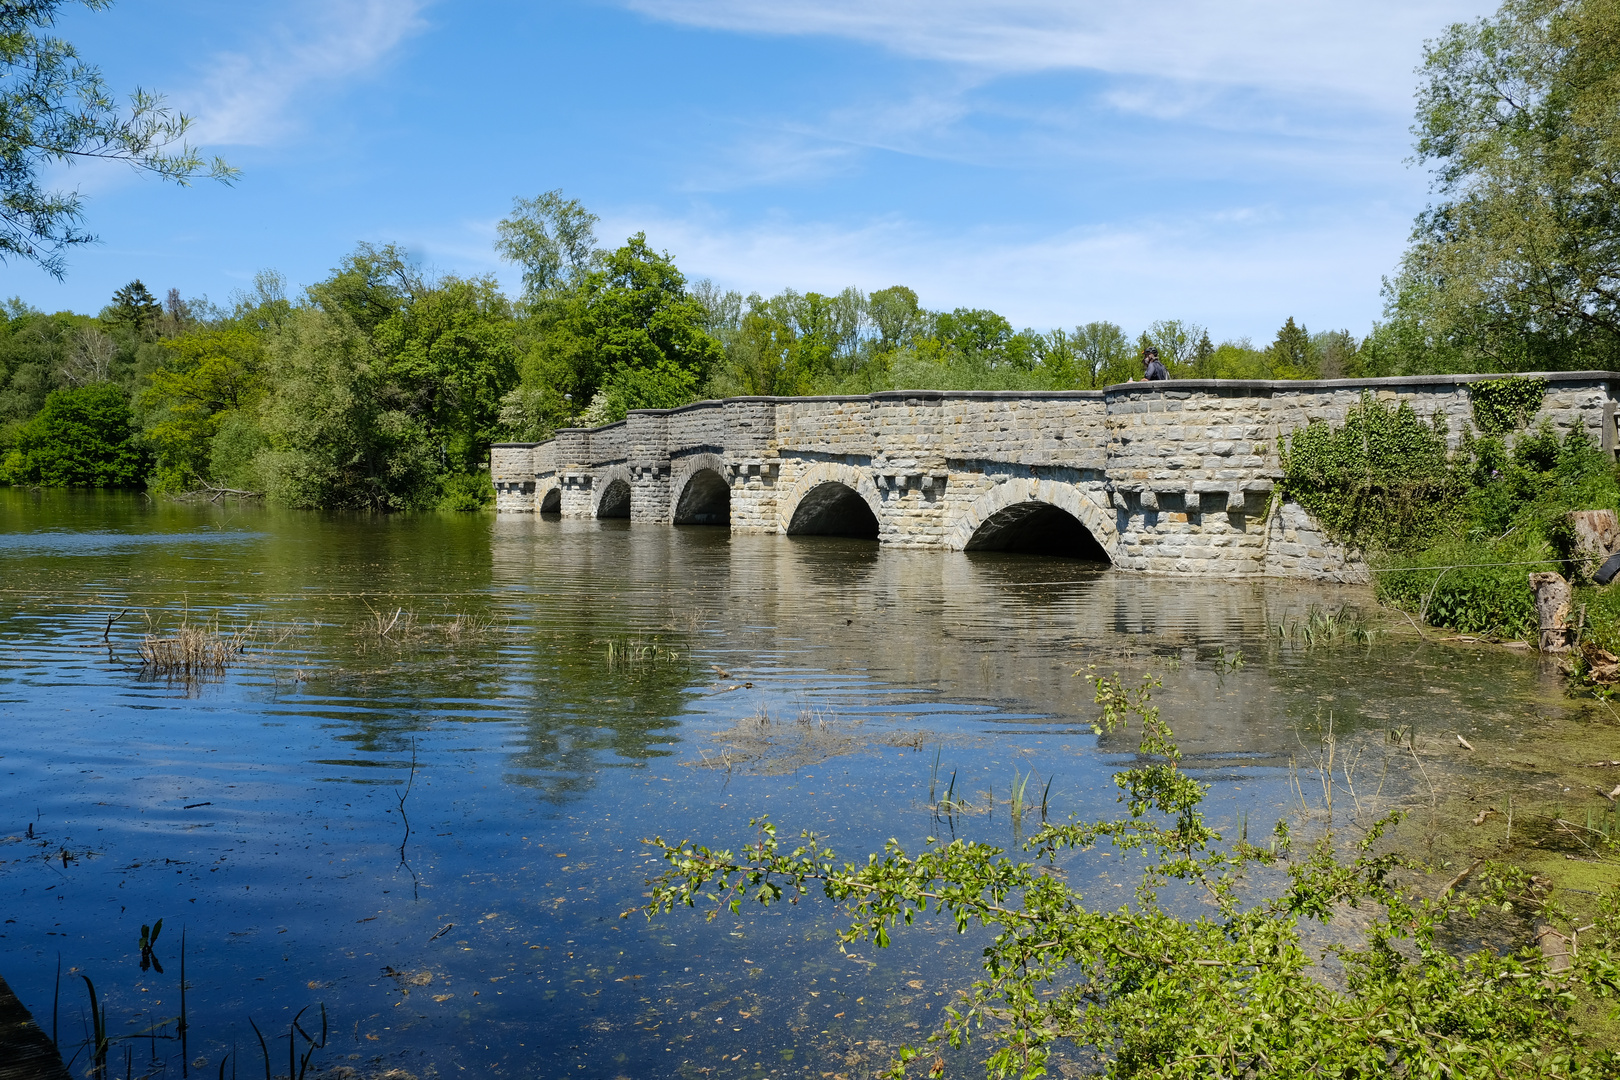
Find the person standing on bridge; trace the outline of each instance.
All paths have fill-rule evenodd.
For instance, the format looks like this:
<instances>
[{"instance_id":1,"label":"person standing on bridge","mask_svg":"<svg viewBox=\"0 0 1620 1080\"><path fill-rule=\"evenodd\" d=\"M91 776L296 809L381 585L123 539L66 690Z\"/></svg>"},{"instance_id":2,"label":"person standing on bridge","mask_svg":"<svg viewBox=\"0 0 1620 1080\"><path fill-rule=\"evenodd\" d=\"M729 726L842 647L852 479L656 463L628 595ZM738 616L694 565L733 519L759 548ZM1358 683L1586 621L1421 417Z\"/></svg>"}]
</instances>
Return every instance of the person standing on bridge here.
<instances>
[{"instance_id":1,"label":"person standing on bridge","mask_svg":"<svg viewBox=\"0 0 1620 1080\"><path fill-rule=\"evenodd\" d=\"M1157 348L1150 345L1144 350L1143 359L1146 381L1159 381L1166 380L1170 377L1167 369L1160 360Z\"/></svg>"}]
</instances>

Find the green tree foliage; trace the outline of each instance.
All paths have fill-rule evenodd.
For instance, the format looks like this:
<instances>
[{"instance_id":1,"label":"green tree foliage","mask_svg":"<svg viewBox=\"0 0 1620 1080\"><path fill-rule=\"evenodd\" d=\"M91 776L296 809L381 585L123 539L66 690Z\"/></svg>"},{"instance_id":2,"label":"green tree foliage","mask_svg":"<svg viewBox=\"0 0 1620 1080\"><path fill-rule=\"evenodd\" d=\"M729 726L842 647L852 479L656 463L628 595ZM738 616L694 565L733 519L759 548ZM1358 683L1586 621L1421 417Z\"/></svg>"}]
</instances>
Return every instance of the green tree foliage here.
<instances>
[{"instance_id":1,"label":"green tree foliage","mask_svg":"<svg viewBox=\"0 0 1620 1080\"><path fill-rule=\"evenodd\" d=\"M1135 357L1128 338L1122 328L1112 322L1094 321L1076 328L1073 339L1079 366L1086 372L1088 388L1096 388L1126 381L1140 374L1134 363Z\"/></svg>"},{"instance_id":2,"label":"green tree foliage","mask_svg":"<svg viewBox=\"0 0 1620 1080\"><path fill-rule=\"evenodd\" d=\"M163 306L157 302L145 285L138 278L116 292L111 303L101 314L101 320L111 328L122 329L138 337L142 337L156 330L159 321L163 315Z\"/></svg>"},{"instance_id":3,"label":"green tree foliage","mask_svg":"<svg viewBox=\"0 0 1620 1080\"><path fill-rule=\"evenodd\" d=\"M534 312L536 344L523 364L523 384L510 402L517 421L536 433L566 423L586 404L594 405L592 419L603 422L620 419L628 409L675 406L691 400L724 353L720 342L704 328L712 316L703 302L687 291L685 279L668 254L652 250L642 233L634 235L623 246L602 256L600 267L582 272L571 286L546 299Z\"/></svg>"},{"instance_id":4,"label":"green tree foliage","mask_svg":"<svg viewBox=\"0 0 1620 1080\"><path fill-rule=\"evenodd\" d=\"M1511 371L1614 367L1620 354L1620 110L1620 4L1613 0L1507 0L1493 18L1455 25L1426 48L1416 127L1418 160L1432 164L1439 202L1420 216L1398 276L1386 285L1386 323L1376 335L1378 371L1395 374L1418 371Z\"/></svg>"},{"instance_id":5,"label":"green tree foliage","mask_svg":"<svg viewBox=\"0 0 1620 1080\"><path fill-rule=\"evenodd\" d=\"M898 285L872 292L868 298L868 315L878 334L876 349L883 354L911 346L926 323L926 317L919 304L919 299L915 291L904 286Z\"/></svg>"},{"instance_id":6,"label":"green tree foliage","mask_svg":"<svg viewBox=\"0 0 1620 1080\"><path fill-rule=\"evenodd\" d=\"M29 308L17 300L6 306L4 322L0 322L0 431L24 422L39 412L51 390L79 383L105 381L109 376L112 361L94 326L94 318L63 312L50 315Z\"/></svg>"},{"instance_id":7,"label":"green tree foliage","mask_svg":"<svg viewBox=\"0 0 1620 1080\"><path fill-rule=\"evenodd\" d=\"M96 239L78 227L83 214L83 199L74 191L51 191L42 186L42 174L53 166L90 158L119 160L181 185L202 174L228 183L238 172L218 157L208 161L183 141L192 119L165 107L160 97L136 89L126 108L117 105L96 68L83 62L71 44L48 33L66 0L16 0L0 6L0 140L0 260L23 259L60 278L65 270L65 249ZM107 8L112 0L78 0L93 11Z\"/></svg>"},{"instance_id":8,"label":"green tree foliage","mask_svg":"<svg viewBox=\"0 0 1620 1080\"><path fill-rule=\"evenodd\" d=\"M269 343L266 373L267 391L260 417L267 447L256 455L255 464L272 498L295 507L373 510L424 509L437 503L441 467L424 423L392 401L369 337L348 315L318 307L296 308L283 330Z\"/></svg>"},{"instance_id":9,"label":"green tree foliage","mask_svg":"<svg viewBox=\"0 0 1620 1080\"><path fill-rule=\"evenodd\" d=\"M208 480L242 487L241 469L233 469L231 477L216 476L213 467L214 441L224 423L232 421L234 430L241 425L237 417L251 418L263 393L264 346L260 337L244 327L232 326L216 329L204 329L164 342L169 362L149 374L137 401L144 416L146 439L156 457L155 489L165 491L187 491Z\"/></svg>"},{"instance_id":10,"label":"green tree foliage","mask_svg":"<svg viewBox=\"0 0 1620 1080\"><path fill-rule=\"evenodd\" d=\"M751 903L799 902L820 893L851 917L839 941L884 947L922 916L943 916L961 934L976 926L987 931L980 976L945 1005L934 1040L960 1048L977 1038L989 1044L984 1067L989 1078L1048 1076L1054 1049L1064 1049L1102 1076L1121 1078L1410 1077L1498 1080L1504 1076L1594 1080L1615 1075L1620 1057L1581 1030L1580 1009L1603 1008L1620 988L1614 949L1620 938L1620 894L1608 890L1569 967L1558 971L1537 949L1468 951L1453 944L1457 927L1489 910L1510 911L1522 896L1507 868L1487 867L1483 891L1467 895L1448 886L1436 899L1420 898L1395 874L1419 866L1389 851L1386 835L1400 814L1378 821L1339 858L1331 834L1297 855L1282 821L1266 846L1224 839L1201 815L1207 787L1180 769L1182 754L1151 696L1156 679L1130 686L1117 676L1093 678L1101 732L1133 723L1141 730L1136 765L1115 775L1125 812L1110 821L1046 825L1016 854L971 840L935 841L913 854L891 840L883 852L845 862L814 832L783 845L772 822L756 821L759 837L737 852L653 839L669 865L653 885L647 916L703 905L711 918ZM1110 908L1090 903L1055 865L1107 847L1142 868L1133 902ZM1332 950L1343 977L1330 983L1302 934L1302 924L1327 923L1350 908L1358 911L1357 934ZM903 1078L924 1047L902 1046L884 1076Z\"/></svg>"},{"instance_id":11,"label":"green tree foliage","mask_svg":"<svg viewBox=\"0 0 1620 1080\"><path fill-rule=\"evenodd\" d=\"M11 448L0 465L0 479L12 484L28 484L49 487L134 487L143 484L150 463L134 421L124 389L108 382L51 391L39 413L14 433Z\"/></svg>"},{"instance_id":12,"label":"green tree foliage","mask_svg":"<svg viewBox=\"0 0 1620 1080\"><path fill-rule=\"evenodd\" d=\"M1279 330L1275 340L1268 351L1271 370L1280 378L1304 378L1315 377L1315 357L1310 334L1305 327L1297 325L1291 315Z\"/></svg>"},{"instance_id":13,"label":"green tree foliage","mask_svg":"<svg viewBox=\"0 0 1620 1080\"><path fill-rule=\"evenodd\" d=\"M517 381L517 361L511 305L492 278L461 279L451 277L418 291L411 301L374 330L373 340L390 404L418 420L431 435L442 466L451 473L475 472L490 443L499 440L501 399Z\"/></svg>"},{"instance_id":14,"label":"green tree foliage","mask_svg":"<svg viewBox=\"0 0 1620 1080\"><path fill-rule=\"evenodd\" d=\"M599 218L574 199L566 198L558 188L531 199L515 198L512 215L498 223L496 249L502 257L522 267L526 297L532 300L567 289L586 273L599 267L603 253L596 248L594 230Z\"/></svg>"}]
</instances>

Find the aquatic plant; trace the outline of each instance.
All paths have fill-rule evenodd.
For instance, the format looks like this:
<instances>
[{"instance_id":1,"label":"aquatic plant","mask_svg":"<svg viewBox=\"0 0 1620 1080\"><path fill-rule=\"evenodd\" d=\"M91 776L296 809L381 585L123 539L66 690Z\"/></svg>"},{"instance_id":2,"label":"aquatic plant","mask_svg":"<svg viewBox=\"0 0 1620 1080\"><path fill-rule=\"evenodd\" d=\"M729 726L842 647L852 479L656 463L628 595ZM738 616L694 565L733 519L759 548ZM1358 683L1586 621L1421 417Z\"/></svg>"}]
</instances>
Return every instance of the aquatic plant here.
<instances>
[{"instance_id":1,"label":"aquatic plant","mask_svg":"<svg viewBox=\"0 0 1620 1080\"><path fill-rule=\"evenodd\" d=\"M681 653L658 638L647 640L636 638L610 639L606 640L605 661L606 667L611 671L633 670L656 665L673 663L682 659Z\"/></svg>"},{"instance_id":2,"label":"aquatic plant","mask_svg":"<svg viewBox=\"0 0 1620 1080\"><path fill-rule=\"evenodd\" d=\"M1344 606L1332 611L1313 604L1308 608L1304 619L1286 620L1269 626L1269 634L1281 643L1301 645L1307 649L1342 643L1369 644L1377 632L1369 627L1364 617ZM1243 664L1240 650L1234 662L1226 660L1225 652L1217 663L1224 665L1223 670L1233 670Z\"/></svg>"},{"instance_id":3,"label":"aquatic plant","mask_svg":"<svg viewBox=\"0 0 1620 1080\"><path fill-rule=\"evenodd\" d=\"M187 679L201 678L219 674L243 657L254 637L252 626L232 632L221 631L216 621L202 626L182 625L171 633L163 635L148 631L138 648L143 675Z\"/></svg>"},{"instance_id":4,"label":"aquatic plant","mask_svg":"<svg viewBox=\"0 0 1620 1080\"><path fill-rule=\"evenodd\" d=\"M958 992L929 1041L963 1049L975 1035L992 1044L984 1063L989 1077L1046 1075L1055 1050L1078 1054L1091 1069L1113 1077L1397 1076L1475 1080L1544 1077L1590 1080L1617 1075L1620 1053L1595 1043L1578 1021L1582 1012L1620 992L1620 892L1607 893L1584 927L1558 933L1565 950L1450 952L1451 922L1492 911L1525 910L1551 922L1566 918L1526 877L1486 866L1470 892L1467 869L1427 897L1393 875L1422 865L1384 849L1398 812L1371 823L1340 857L1331 831L1296 854L1287 821L1278 822L1268 847L1248 843L1246 818L1230 845L1202 817L1206 786L1185 774L1173 733L1151 701L1156 679L1129 686L1117 676L1092 676L1101 729L1139 726L1138 764L1115 775L1127 813L1114 820L1047 825L1026 843L1023 857L982 842L929 840L917 854L890 840L882 853L845 862L813 831L784 843L769 818L755 819L756 837L737 852L651 839L668 863L643 911L649 916L703 904L710 915L821 893L851 916L839 940L884 947L915 920L937 910L964 932L975 923L991 931L980 978ZM1144 868L1134 904L1097 910L1045 868L1059 859L1106 845L1143 857ZM1326 923L1349 906L1364 913L1358 944L1341 942L1330 949L1344 975L1330 986L1303 940L1301 922ZM924 1049L901 1047L885 1076L902 1078ZM1243 880L1245 870L1277 868L1275 892Z\"/></svg>"},{"instance_id":5,"label":"aquatic plant","mask_svg":"<svg viewBox=\"0 0 1620 1080\"><path fill-rule=\"evenodd\" d=\"M1030 778L1034 775L1033 770L1021 776L1015 766L1014 775L1009 794L1009 807L1015 836L1021 836L1026 803L1025 795Z\"/></svg>"}]
</instances>

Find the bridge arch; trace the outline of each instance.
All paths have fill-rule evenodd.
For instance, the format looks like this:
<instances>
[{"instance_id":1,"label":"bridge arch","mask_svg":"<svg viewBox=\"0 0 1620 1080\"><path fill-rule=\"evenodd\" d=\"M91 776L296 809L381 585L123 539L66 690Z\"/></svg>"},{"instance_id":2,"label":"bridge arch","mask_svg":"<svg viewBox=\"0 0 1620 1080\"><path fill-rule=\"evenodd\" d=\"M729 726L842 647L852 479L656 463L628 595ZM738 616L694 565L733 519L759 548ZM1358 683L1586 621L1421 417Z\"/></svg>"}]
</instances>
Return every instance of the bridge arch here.
<instances>
[{"instance_id":1,"label":"bridge arch","mask_svg":"<svg viewBox=\"0 0 1620 1080\"><path fill-rule=\"evenodd\" d=\"M535 508L537 513L544 514L561 514L561 489L555 478L541 482L535 496Z\"/></svg>"},{"instance_id":2,"label":"bridge arch","mask_svg":"<svg viewBox=\"0 0 1620 1080\"><path fill-rule=\"evenodd\" d=\"M878 539L882 517L882 498L870 474L853 466L832 462L821 462L812 466L800 477L786 497L778 503L780 532L790 535L835 535L869 539Z\"/></svg>"},{"instance_id":3,"label":"bridge arch","mask_svg":"<svg viewBox=\"0 0 1620 1080\"><path fill-rule=\"evenodd\" d=\"M1081 487L1065 481L1016 478L1004 481L965 508L946 532L946 545L955 550L1029 550L1052 554L1065 549L1081 557L1101 558L1112 564L1118 561L1118 535L1114 518Z\"/></svg>"},{"instance_id":4,"label":"bridge arch","mask_svg":"<svg viewBox=\"0 0 1620 1080\"><path fill-rule=\"evenodd\" d=\"M631 514L631 477L627 467L615 464L594 477L592 488L592 518L629 518Z\"/></svg>"},{"instance_id":5,"label":"bridge arch","mask_svg":"<svg viewBox=\"0 0 1620 1080\"><path fill-rule=\"evenodd\" d=\"M676 524L728 525L730 521L730 483L726 477L726 464L721 456L705 452L685 459L674 474L670 488L672 494L671 523Z\"/></svg>"}]
</instances>

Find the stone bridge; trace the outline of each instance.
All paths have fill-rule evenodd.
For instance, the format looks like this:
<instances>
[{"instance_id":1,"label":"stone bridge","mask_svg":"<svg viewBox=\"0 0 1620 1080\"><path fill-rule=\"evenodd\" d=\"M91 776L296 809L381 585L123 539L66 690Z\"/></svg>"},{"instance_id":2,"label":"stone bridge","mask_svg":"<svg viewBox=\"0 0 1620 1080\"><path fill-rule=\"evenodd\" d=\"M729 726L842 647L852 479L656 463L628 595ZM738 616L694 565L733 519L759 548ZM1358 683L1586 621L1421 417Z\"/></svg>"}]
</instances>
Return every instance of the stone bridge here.
<instances>
[{"instance_id":1,"label":"stone bridge","mask_svg":"<svg viewBox=\"0 0 1620 1080\"><path fill-rule=\"evenodd\" d=\"M1276 440L1316 418L1338 423L1365 392L1385 401L1408 401L1421 416L1444 415L1454 444L1472 415L1467 383L1495 376L1463 375L1328 381L1180 381L1120 384L1097 391L1031 392L894 391L856 397L736 398L631 413L627 420L603 427L562 429L545 444L496 444L490 457L498 510L590 518L626 518L635 524L727 526L734 532L849 536L910 548L1019 551L1066 555L1144 572L1361 580L1365 571L1353 555L1328 540L1297 505L1272 497L1280 473ZM1533 425L1549 420L1562 431L1581 423L1604 450L1615 451L1620 372L1541 373L1549 387Z\"/></svg>"}]
</instances>

